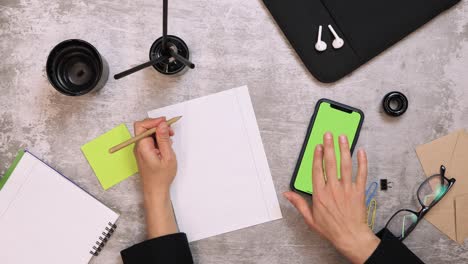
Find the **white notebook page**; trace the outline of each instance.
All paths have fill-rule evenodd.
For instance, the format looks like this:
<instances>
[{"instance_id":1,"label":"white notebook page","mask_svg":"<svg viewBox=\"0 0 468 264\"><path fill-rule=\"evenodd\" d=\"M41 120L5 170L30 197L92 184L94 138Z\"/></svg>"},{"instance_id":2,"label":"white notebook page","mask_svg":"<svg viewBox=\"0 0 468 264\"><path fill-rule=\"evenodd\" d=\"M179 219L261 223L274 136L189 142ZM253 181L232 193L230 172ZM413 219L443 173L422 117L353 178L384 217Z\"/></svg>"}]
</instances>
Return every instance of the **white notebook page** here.
<instances>
[{"instance_id":1,"label":"white notebook page","mask_svg":"<svg viewBox=\"0 0 468 264\"><path fill-rule=\"evenodd\" d=\"M119 215L105 206L93 197L48 166L30 154L26 152L0 192L0 249L0 262L5 264L54 263L61 264L88 263L92 256L90 252L98 239L107 226L108 222L115 223Z\"/></svg>"},{"instance_id":2,"label":"white notebook page","mask_svg":"<svg viewBox=\"0 0 468 264\"><path fill-rule=\"evenodd\" d=\"M190 242L258 224L282 218L280 209L256 120L249 94L248 88L245 86L155 110L149 112L150 117L166 116L169 118L182 115L182 119L172 126L175 132L173 139L178 162L178 172L171 189L172 200L176 217L180 231L186 233Z\"/></svg>"}]
</instances>

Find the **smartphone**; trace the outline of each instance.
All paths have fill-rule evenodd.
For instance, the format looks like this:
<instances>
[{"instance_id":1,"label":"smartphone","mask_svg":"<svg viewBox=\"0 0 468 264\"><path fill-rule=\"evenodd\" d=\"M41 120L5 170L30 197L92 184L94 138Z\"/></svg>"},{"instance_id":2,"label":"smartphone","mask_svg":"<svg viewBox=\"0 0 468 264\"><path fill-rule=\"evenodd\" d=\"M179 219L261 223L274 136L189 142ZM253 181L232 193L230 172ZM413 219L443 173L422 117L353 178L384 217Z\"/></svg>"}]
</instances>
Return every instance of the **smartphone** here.
<instances>
[{"instance_id":1,"label":"smartphone","mask_svg":"<svg viewBox=\"0 0 468 264\"><path fill-rule=\"evenodd\" d=\"M332 132L334 137L334 141L337 164L338 178L340 178L340 155L338 137L343 134L347 135L350 145L351 154L357 142L364 118L364 114L361 110L327 99L320 99L315 106L315 110L310 122L305 140L301 150L291 182L291 189L295 191L307 194L313 194L312 177L312 167L315 148L317 144L323 144L323 136L325 132Z\"/></svg>"}]
</instances>

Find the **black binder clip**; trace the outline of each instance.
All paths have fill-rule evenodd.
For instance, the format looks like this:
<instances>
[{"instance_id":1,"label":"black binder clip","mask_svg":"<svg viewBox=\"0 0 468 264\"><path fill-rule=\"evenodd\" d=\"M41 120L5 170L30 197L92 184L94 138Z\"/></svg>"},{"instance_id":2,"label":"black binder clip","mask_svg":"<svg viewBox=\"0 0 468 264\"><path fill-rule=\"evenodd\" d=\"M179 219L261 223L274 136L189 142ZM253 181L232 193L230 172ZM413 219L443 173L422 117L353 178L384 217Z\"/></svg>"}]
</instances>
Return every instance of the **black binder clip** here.
<instances>
[{"instance_id":1,"label":"black binder clip","mask_svg":"<svg viewBox=\"0 0 468 264\"><path fill-rule=\"evenodd\" d=\"M386 179L380 179L380 189L384 191L386 191L388 188L392 188L392 182L390 182Z\"/></svg>"}]
</instances>

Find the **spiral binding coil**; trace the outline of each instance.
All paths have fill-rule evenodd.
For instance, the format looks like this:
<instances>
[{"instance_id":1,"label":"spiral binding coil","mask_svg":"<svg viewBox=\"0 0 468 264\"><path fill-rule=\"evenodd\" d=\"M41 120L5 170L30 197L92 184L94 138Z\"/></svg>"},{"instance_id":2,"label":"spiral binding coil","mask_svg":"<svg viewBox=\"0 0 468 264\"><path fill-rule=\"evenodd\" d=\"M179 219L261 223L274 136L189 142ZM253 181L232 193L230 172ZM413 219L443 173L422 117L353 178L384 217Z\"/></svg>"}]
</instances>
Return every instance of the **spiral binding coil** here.
<instances>
[{"instance_id":1,"label":"spiral binding coil","mask_svg":"<svg viewBox=\"0 0 468 264\"><path fill-rule=\"evenodd\" d=\"M91 251L89 253L95 256L98 256L100 252L107 242L117 227L116 225L111 223L112 222L108 222L108 226L106 226L104 231L102 232L102 236L99 236L98 240L94 243L97 244L93 246Z\"/></svg>"}]
</instances>

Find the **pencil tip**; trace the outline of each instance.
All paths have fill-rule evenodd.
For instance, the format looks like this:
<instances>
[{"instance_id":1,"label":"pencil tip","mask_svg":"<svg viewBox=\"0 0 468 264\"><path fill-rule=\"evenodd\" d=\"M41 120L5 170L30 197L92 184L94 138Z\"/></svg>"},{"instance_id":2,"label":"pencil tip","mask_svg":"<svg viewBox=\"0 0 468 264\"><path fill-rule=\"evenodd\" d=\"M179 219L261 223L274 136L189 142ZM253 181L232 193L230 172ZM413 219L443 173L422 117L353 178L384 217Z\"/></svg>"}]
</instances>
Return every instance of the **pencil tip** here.
<instances>
[{"instance_id":1,"label":"pencil tip","mask_svg":"<svg viewBox=\"0 0 468 264\"><path fill-rule=\"evenodd\" d=\"M175 117L174 117L167 121L169 126L175 123L183 117L181 116L177 116Z\"/></svg>"}]
</instances>

